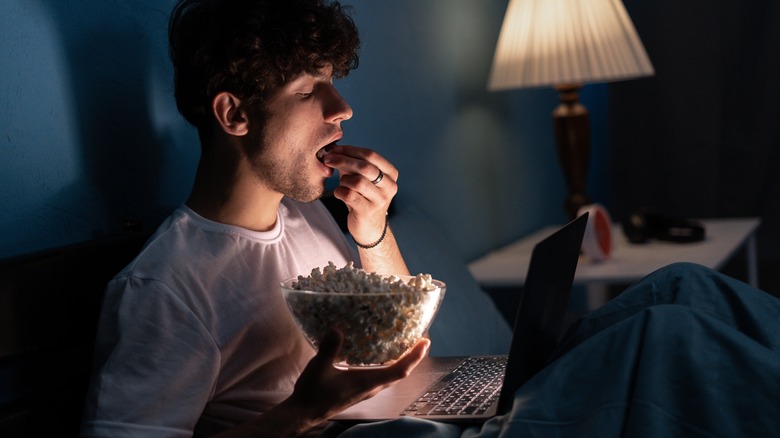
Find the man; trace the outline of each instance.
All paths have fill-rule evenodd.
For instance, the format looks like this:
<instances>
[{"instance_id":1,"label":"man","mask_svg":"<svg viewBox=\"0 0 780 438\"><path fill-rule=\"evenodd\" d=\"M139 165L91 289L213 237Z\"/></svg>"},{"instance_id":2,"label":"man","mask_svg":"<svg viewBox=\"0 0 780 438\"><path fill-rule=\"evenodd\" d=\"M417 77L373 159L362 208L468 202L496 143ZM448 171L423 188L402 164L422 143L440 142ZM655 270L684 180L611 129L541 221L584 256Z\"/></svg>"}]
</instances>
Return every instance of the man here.
<instances>
[{"instance_id":1,"label":"man","mask_svg":"<svg viewBox=\"0 0 780 438\"><path fill-rule=\"evenodd\" d=\"M338 332L326 336L316 356L290 317L279 290L280 281L333 262L340 266L354 259L368 271L409 274L387 222L386 211L397 190L398 171L386 159L370 149L336 144L342 137L341 123L353 114L332 83L357 66L359 39L354 23L338 3L325 0L182 0L174 7L169 26L177 105L184 117L197 128L201 144L201 157L190 197L157 230L138 257L108 284L99 330L94 373L85 410L83 436L181 437L222 432L222 436L284 436L304 433L346 407L368 397L408 374L425 354L430 341L422 340L406 356L387 369L348 371L333 368L341 340ZM318 199L334 170L341 175L334 195L348 206L348 228L359 249L353 249Z\"/></svg>"}]
</instances>

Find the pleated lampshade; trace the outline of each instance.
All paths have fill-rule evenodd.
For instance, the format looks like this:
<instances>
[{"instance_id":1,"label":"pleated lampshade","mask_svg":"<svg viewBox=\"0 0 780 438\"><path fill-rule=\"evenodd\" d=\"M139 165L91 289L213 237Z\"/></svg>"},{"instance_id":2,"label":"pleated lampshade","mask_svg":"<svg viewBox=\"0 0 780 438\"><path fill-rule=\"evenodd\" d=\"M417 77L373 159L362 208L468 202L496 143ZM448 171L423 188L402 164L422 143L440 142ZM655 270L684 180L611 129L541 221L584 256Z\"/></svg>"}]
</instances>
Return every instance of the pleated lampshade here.
<instances>
[{"instance_id":1,"label":"pleated lampshade","mask_svg":"<svg viewBox=\"0 0 780 438\"><path fill-rule=\"evenodd\" d=\"M620 0L510 0L497 43L488 85L490 90L613 81L653 75L654 70L629 16Z\"/></svg>"}]
</instances>

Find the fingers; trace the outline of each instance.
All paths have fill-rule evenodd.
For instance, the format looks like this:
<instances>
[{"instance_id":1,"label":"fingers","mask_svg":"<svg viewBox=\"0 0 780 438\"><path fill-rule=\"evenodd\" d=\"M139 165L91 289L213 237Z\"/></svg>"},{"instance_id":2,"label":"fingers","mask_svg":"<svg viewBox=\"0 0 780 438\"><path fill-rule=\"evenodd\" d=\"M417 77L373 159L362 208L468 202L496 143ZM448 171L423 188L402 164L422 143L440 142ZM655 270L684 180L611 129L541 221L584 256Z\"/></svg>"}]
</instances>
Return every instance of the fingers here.
<instances>
[{"instance_id":1,"label":"fingers","mask_svg":"<svg viewBox=\"0 0 780 438\"><path fill-rule=\"evenodd\" d=\"M363 178L368 182L377 181L381 170L382 179L376 183L381 184L390 180L396 183L398 176L398 171L390 162L375 151L371 149L353 146L335 145L323 159L326 165L336 168L344 175L358 175Z\"/></svg>"},{"instance_id":2,"label":"fingers","mask_svg":"<svg viewBox=\"0 0 780 438\"><path fill-rule=\"evenodd\" d=\"M406 377L419 363L427 354L430 344L430 340L426 338L422 338L414 347L389 368L402 373L399 378Z\"/></svg>"},{"instance_id":3,"label":"fingers","mask_svg":"<svg viewBox=\"0 0 780 438\"><path fill-rule=\"evenodd\" d=\"M404 356L388 367L373 369L340 369L333 365L343 342L343 334L332 329L320 342L317 355L310 361L296 383L294 392L290 399L293 403L303 407L310 412L315 412L325 418L345 408L375 395L385 388L409 375L427 353L430 343L428 339L422 339ZM329 394L328 402L324 403L322 394Z\"/></svg>"},{"instance_id":4,"label":"fingers","mask_svg":"<svg viewBox=\"0 0 780 438\"><path fill-rule=\"evenodd\" d=\"M382 384L386 386L406 377L407 377L426 355L431 342L428 338L423 338L410 350L393 364L387 367L374 370L366 370L375 373L373 379L376 384Z\"/></svg>"},{"instance_id":5,"label":"fingers","mask_svg":"<svg viewBox=\"0 0 780 438\"><path fill-rule=\"evenodd\" d=\"M348 208L358 216L365 218L370 215L372 219L370 225L363 230L351 230L357 231L361 234L372 234L368 231L377 231L373 228L382 226L383 217L397 191L398 170L387 160L376 152L370 149L353 146L338 145L333 147L323 159L325 164L339 171L340 175L339 185L334 191L334 196L347 204ZM381 180L376 181L381 173Z\"/></svg>"},{"instance_id":6,"label":"fingers","mask_svg":"<svg viewBox=\"0 0 780 438\"><path fill-rule=\"evenodd\" d=\"M352 400L355 402L372 397L384 389L390 386L396 382L408 376L412 371L426 355L431 341L427 339L421 339L410 351L391 365L387 367L374 369L352 369L340 370L340 377L342 379L342 387L349 388L355 391L352 395Z\"/></svg>"},{"instance_id":7,"label":"fingers","mask_svg":"<svg viewBox=\"0 0 780 438\"><path fill-rule=\"evenodd\" d=\"M338 361L343 341L343 334L335 328L331 328L323 337L320 341L317 354L313 360L320 362L324 365L326 364L330 365Z\"/></svg>"},{"instance_id":8,"label":"fingers","mask_svg":"<svg viewBox=\"0 0 780 438\"><path fill-rule=\"evenodd\" d=\"M328 166L338 170L340 174L339 185L333 192L334 196L345 203L349 210L349 214L347 223L350 233L357 242L361 242L365 245L375 242L383 236L386 222L386 214L398 189L397 185L398 171L390 162L373 150L354 146L336 145L323 157L323 162ZM382 176L378 181L380 172Z\"/></svg>"}]
</instances>

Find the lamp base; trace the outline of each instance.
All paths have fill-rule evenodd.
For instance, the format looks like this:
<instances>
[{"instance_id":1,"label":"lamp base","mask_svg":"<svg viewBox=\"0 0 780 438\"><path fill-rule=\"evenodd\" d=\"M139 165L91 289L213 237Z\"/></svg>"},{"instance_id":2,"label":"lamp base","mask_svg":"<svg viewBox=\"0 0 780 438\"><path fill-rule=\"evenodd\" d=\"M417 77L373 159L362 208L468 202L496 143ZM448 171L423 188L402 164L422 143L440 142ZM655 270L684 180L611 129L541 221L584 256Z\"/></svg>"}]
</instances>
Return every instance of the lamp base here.
<instances>
[{"instance_id":1,"label":"lamp base","mask_svg":"<svg viewBox=\"0 0 780 438\"><path fill-rule=\"evenodd\" d=\"M560 104L552 113L555 136L560 163L566 180L568 195L564 205L565 210L569 218L574 219L581 207L592 203L586 192L588 164L589 164L590 144L589 117L588 111L579 101L580 83L555 86L560 98Z\"/></svg>"}]
</instances>

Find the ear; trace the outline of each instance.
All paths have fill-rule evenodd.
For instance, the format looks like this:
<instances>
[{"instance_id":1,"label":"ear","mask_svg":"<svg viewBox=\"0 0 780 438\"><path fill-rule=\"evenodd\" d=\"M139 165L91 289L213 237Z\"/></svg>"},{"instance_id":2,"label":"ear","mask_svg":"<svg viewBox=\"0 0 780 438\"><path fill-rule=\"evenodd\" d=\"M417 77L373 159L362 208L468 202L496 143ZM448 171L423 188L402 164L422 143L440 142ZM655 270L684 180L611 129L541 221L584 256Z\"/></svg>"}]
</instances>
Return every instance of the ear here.
<instances>
[{"instance_id":1,"label":"ear","mask_svg":"<svg viewBox=\"0 0 780 438\"><path fill-rule=\"evenodd\" d=\"M240 136L246 135L248 131L248 119L244 109L241 105L241 100L229 92L221 92L216 95L212 101L212 110L222 130L231 135Z\"/></svg>"}]
</instances>

